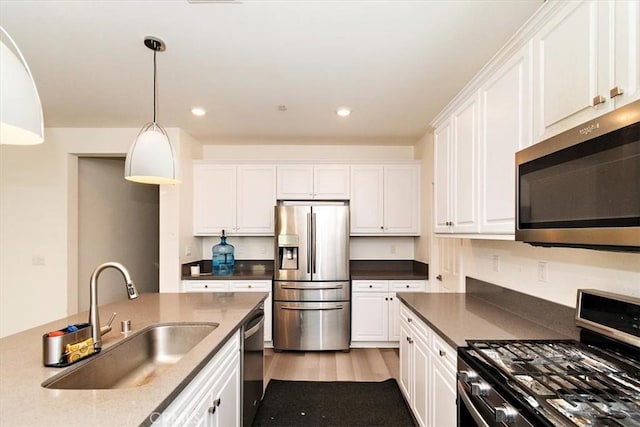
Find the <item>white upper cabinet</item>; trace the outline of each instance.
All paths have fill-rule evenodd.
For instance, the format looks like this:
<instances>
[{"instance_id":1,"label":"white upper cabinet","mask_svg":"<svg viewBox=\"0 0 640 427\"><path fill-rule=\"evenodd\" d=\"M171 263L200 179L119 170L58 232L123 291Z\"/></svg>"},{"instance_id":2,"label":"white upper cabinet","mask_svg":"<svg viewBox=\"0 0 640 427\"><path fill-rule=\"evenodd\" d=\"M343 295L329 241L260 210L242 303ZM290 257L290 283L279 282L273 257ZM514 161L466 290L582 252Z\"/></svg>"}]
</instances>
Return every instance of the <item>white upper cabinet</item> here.
<instances>
[{"instance_id":1,"label":"white upper cabinet","mask_svg":"<svg viewBox=\"0 0 640 427\"><path fill-rule=\"evenodd\" d=\"M351 235L419 235L420 195L420 170L418 165L412 164L401 165L352 165L351 170L351 199L350 203Z\"/></svg>"},{"instance_id":2,"label":"white upper cabinet","mask_svg":"<svg viewBox=\"0 0 640 427\"><path fill-rule=\"evenodd\" d=\"M478 160L478 135L479 113L477 96L473 96L460 106L451 116L449 120L435 130L435 217L435 233L473 233L478 231L478 192L477 188Z\"/></svg>"},{"instance_id":3,"label":"white upper cabinet","mask_svg":"<svg viewBox=\"0 0 640 427\"><path fill-rule=\"evenodd\" d=\"M276 168L272 165L228 165L194 164L194 235L219 235L223 229L228 235L272 235L274 226L274 208L276 201L275 193L276 183Z\"/></svg>"},{"instance_id":4,"label":"white upper cabinet","mask_svg":"<svg viewBox=\"0 0 640 427\"><path fill-rule=\"evenodd\" d=\"M535 73L534 109L535 129L534 138L536 142L580 124L638 98L639 73L638 68L638 24L638 1L609 1L587 0L582 2L566 2L565 7L544 25L533 38Z\"/></svg>"},{"instance_id":5,"label":"white upper cabinet","mask_svg":"<svg viewBox=\"0 0 640 427\"><path fill-rule=\"evenodd\" d=\"M531 56L530 44L527 44L495 73L480 89L481 105L481 119L479 145L479 186L480 194L479 231L483 233L514 234L515 224L515 153L531 144L531 110L530 106L532 85L530 72Z\"/></svg>"},{"instance_id":6,"label":"white upper cabinet","mask_svg":"<svg viewBox=\"0 0 640 427\"><path fill-rule=\"evenodd\" d=\"M277 199L282 200L340 200L349 199L349 180L350 176L349 171L349 165L279 165L277 169Z\"/></svg>"}]
</instances>

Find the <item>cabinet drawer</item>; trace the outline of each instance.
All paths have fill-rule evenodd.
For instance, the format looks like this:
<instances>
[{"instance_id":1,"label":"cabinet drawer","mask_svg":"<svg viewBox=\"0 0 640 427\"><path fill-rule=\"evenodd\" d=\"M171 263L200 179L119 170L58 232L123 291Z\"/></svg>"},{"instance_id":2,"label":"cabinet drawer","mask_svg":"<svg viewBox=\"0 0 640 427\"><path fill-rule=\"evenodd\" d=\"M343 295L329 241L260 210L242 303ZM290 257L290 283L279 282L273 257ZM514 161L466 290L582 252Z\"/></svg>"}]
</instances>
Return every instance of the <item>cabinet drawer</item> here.
<instances>
[{"instance_id":1,"label":"cabinet drawer","mask_svg":"<svg viewBox=\"0 0 640 427\"><path fill-rule=\"evenodd\" d=\"M271 281L232 281L230 284L230 291L240 292L244 291L248 292L255 291L260 291L271 292Z\"/></svg>"},{"instance_id":2,"label":"cabinet drawer","mask_svg":"<svg viewBox=\"0 0 640 427\"><path fill-rule=\"evenodd\" d=\"M426 281L422 280L411 281L407 280L393 280L389 282L389 290L396 292L415 292L426 291Z\"/></svg>"},{"instance_id":3,"label":"cabinet drawer","mask_svg":"<svg viewBox=\"0 0 640 427\"><path fill-rule=\"evenodd\" d=\"M435 332L432 336L432 342L431 347L434 353L438 358L444 362L444 365L448 367L454 374L456 370L457 358L457 351L448 344L438 335Z\"/></svg>"},{"instance_id":4,"label":"cabinet drawer","mask_svg":"<svg viewBox=\"0 0 640 427\"><path fill-rule=\"evenodd\" d=\"M353 292L373 292L388 291L389 287L388 286L388 281L384 280L362 281L358 280L352 282L352 288Z\"/></svg>"},{"instance_id":5,"label":"cabinet drawer","mask_svg":"<svg viewBox=\"0 0 640 427\"><path fill-rule=\"evenodd\" d=\"M421 336L425 343L429 343L430 330L422 320L414 313L405 306L401 304L400 310L400 314L401 322L407 324L411 328L413 332Z\"/></svg>"},{"instance_id":6,"label":"cabinet drawer","mask_svg":"<svg viewBox=\"0 0 640 427\"><path fill-rule=\"evenodd\" d=\"M183 281L183 288L184 292L222 292L226 291L228 282L224 281Z\"/></svg>"}]
</instances>

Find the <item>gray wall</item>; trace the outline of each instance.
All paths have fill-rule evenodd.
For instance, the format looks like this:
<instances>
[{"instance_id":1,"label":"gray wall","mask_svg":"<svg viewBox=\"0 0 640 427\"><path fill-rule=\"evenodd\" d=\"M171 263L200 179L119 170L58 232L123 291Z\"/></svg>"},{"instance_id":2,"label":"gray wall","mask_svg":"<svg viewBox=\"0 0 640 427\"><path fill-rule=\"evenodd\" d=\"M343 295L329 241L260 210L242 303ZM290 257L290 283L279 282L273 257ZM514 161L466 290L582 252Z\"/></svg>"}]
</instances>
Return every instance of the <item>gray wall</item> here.
<instances>
[{"instance_id":1,"label":"gray wall","mask_svg":"<svg viewBox=\"0 0 640 427\"><path fill-rule=\"evenodd\" d=\"M107 261L119 261L128 269L139 292L158 292L159 226L159 199L158 186L132 183L124 179L124 158L99 158L81 157L78 166L78 238L79 242L78 267L78 311L87 310L89 305L89 285L91 273L100 264ZM101 272L98 284L99 301L100 305L127 297L121 274L112 268ZM109 313L101 313L103 324L108 319Z\"/></svg>"}]
</instances>

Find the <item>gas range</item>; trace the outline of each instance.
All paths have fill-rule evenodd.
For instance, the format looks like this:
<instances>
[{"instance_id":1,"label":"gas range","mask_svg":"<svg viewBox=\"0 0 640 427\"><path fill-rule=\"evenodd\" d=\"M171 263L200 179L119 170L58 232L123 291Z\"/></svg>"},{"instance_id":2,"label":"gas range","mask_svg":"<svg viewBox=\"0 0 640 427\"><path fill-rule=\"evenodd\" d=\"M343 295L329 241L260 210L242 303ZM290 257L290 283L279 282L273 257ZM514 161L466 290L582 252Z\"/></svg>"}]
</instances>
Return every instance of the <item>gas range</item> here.
<instances>
[{"instance_id":1,"label":"gas range","mask_svg":"<svg viewBox=\"0 0 640 427\"><path fill-rule=\"evenodd\" d=\"M577 324L582 328L580 342L571 340L469 340L468 346L458 350L458 425L463 426L471 425L492 426L640 426L640 300L596 291L579 291Z\"/></svg>"}]
</instances>

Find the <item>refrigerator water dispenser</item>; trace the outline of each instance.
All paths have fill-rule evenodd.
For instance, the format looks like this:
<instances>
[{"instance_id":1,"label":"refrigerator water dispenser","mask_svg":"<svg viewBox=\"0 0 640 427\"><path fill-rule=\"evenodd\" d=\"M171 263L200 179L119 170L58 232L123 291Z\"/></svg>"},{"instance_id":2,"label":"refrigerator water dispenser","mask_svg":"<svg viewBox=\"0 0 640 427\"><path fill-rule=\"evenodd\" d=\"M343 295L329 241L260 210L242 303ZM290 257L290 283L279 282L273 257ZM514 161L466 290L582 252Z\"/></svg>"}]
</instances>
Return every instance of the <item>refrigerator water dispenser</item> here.
<instances>
[{"instance_id":1,"label":"refrigerator water dispenser","mask_svg":"<svg viewBox=\"0 0 640 427\"><path fill-rule=\"evenodd\" d=\"M283 270L298 270L298 235L278 235L278 269Z\"/></svg>"}]
</instances>

